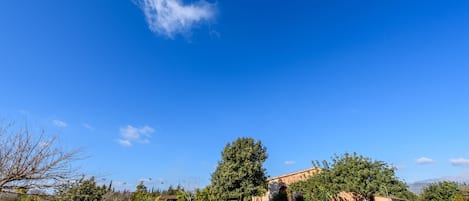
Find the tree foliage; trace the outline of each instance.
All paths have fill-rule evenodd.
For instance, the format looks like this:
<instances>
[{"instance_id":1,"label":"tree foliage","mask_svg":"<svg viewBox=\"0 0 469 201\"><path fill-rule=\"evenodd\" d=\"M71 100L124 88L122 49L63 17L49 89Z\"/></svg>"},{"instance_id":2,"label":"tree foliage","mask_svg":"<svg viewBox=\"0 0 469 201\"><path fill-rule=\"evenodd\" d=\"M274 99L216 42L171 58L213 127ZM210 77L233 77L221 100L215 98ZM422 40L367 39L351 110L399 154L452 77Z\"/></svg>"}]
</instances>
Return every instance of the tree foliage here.
<instances>
[{"instance_id":1,"label":"tree foliage","mask_svg":"<svg viewBox=\"0 0 469 201\"><path fill-rule=\"evenodd\" d=\"M290 185L290 191L295 192L301 192L305 200L310 201L315 200L322 201L337 200L338 196L340 192L340 188L332 183L332 179L331 174L329 169L324 169L319 171L315 174L311 176L305 181L299 181L294 183Z\"/></svg>"},{"instance_id":2,"label":"tree foliage","mask_svg":"<svg viewBox=\"0 0 469 201\"><path fill-rule=\"evenodd\" d=\"M371 159L360 155L346 153L341 156L334 156L331 162L325 161L320 162L316 161L313 162L314 166L320 169L319 173L315 174L305 181L292 185L292 189L303 193L306 200L331 200L340 198L340 192L348 192L356 200L372 200L374 196L378 195L385 196L391 195L396 197L409 199L413 198L413 194L408 189L404 182L400 181L395 174L395 169L384 162Z\"/></svg>"},{"instance_id":3,"label":"tree foliage","mask_svg":"<svg viewBox=\"0 0 469 201\"><path fill-rule=\"evenodd\" d=\"M182 189L178 191L177 196L177 201L191 201L195 200L195 196L192 192L184 190L185 189Z\"/></svg>"},{"instance_id":4,"label":"tree foliage","mask_svg":"<svg viewBox=\"0 0 469 201\"><path fill-rule=\"evenodd\" d=\"M41 134L37 136L32 135L28 129L23 129L13 130L14 125L10 123L4 126L0 125L0 192L8 191L11 192L19 188L26 189L46 189L59 187L62 182L75 178L75 170L71 168L71 162L76 161L80 150L75 150L67 152L57 147L55 143L57 138L46 138Z\"/></svg>"},{"instance_id":5,"label":"tree foliage","mask_svg":"<svg viewBox=\"0 0 469 201\"><path fill-rule=\"evenodd\" d=\"M212 173L210 190L216 200L226 200L230 198L237 198L243 201L250 200L252 195L261 195L266 191L267 185L265 170L263 164L267 158L266 147L264 147L260 141L256 141L251 138L239 138L232 143L228 143L225 147L222 153L222 157L213 175Z\"/></svg>"},{"instance_id":6,"label":"tree foliage","mask_svg":"<svg viewBox=\"0 0 469 201\"><path fill-rule=\"evenodd\" d=\"M218 201L216 197L213 192L211 185L209 185L202 189L196 189L195 194L195 200L198 201Z\"/></svg>"},{"instance_id":7,"label":"tree foliage","mask_svg":"<svg viewBox=\"0 0 469 201\"><path fill-rule=\"evenodd\" d=\"M69 200L78 201L99 201L103 199L103 196L111 190L111 186L104 185L100 186L96 183L94 176L86 180L84 177L77 182L72 182L61 190L59 192L57 197L57 201L71 201Z\"/></svg>"},{"instance_id":8,"label":"tree foliage","mask_svg":"<svg viewBox=\"0 0 469 201\"><path fill-rule=\"evenodd\" d=\"M145 186L143 181L141 181L136 187L136 191L134 192L132 197L132 201L153 201L151 193L149 193L146 186Z\"/></svg>"},{"instance_id":9,"label":"tree foliage","mask_svg":"<svg viewBox=\"0 0 469 201\"><path fill-rule=\"evenodd\" d=\"M273 196L272 201L289 201L288 198L288 193L285 187L281 188L280 188L278 193L277 193Z\"/></svg>"},{"instance_id":10,"label":"tree foliage","mask_svg":"<svg viewBox=\"0 0 469 201\"><path fill-rule=\"evenodd\" d=\"M196 201L207 201L211 200L209 198L209 194L208 190L209 188L207 187L202 189L196 189L195 191L195 195L194 197Z\"/></svg>"},{"instance_id":11,"label":"tree foliage","mask_svg":"<svg viewBox=\"0 0 469 201\"><path fill-rule=\"evenodd\" d=\"M422 192L419 196L419 200L422 201L449 201L455 199L461 199L462 197L461 191L459 188L458 184L454 182L442 181L443 182L434 183L430 184L424 188Z\"/></svg>"}]
</instances>

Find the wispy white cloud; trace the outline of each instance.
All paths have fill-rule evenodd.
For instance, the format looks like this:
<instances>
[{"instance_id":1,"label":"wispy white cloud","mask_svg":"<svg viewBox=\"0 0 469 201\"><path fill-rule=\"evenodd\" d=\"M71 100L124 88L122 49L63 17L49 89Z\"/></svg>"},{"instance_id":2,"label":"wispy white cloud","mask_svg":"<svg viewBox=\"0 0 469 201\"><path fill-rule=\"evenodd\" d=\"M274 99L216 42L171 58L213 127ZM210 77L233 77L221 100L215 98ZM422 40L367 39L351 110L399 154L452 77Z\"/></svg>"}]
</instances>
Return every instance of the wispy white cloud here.
<instances>
[{"instance_id":1,"label":"wispy white cloud","mask_svg":"<svg viewBox=\"0 0 469 201\"><path fill-rule=\"evenodd\" d=\"M117 141L120 145L125 146L130 146L133 144L128 140L118 139Z\"/></svg>"},{"instance_id":2,"label":"wispy white cloud","mask_svg":"<svg viewBox=\"0 0 469 201\"><path fill-rule=\"evenodd\" d=\"M201 23L209 22L213 20L216 12L216 8L214 4L209 3L203 0L190 4L185 4L180 0L133 0L143 11L147 22L151 31L172 38L177 34L189 34L194 26Z\"/></svg>"},{"instance_id":3,"label":"wispy white cloud","mask_svg":"<svg viewBox=\"0 0 469 201\"><path fill-rule=\"evenodd\" d=\"M450 159L449 162L454 166L463 167L467 167L465 166L469 167L469 159L461 158L458 158L454 159Z\"/></svg>"},{"instance_id":4,"label":"wispy white cloud","mask_svg":"<svg viewBox=\"0 0 469 201\"><path fill-rule=\"evenodd\" d=\"M65 121L57 120L53 120L53 124L57 127L62 128L64 128L68 126L67 123L63 122Z\"/></svg>"},{"instance_id":5,"label":"wispy white cloud","mask_svg":"<svg viewBox=\"0 0 469 201\"><path fill-rule=\"evenodd\" d=\"M96 129L87 123L83 123L83 125L82 123L83 127L89 130L93 130Z\"/></svg>"},{"instance_id":6,"label":"wispy white cloud","mask_svg":"<svg viewBox=\"0 0 469 201\"><path fill-rule=\"evenodd\" d=\"M416 163L419 164L423 165L424 164L430 164L434 162L434 160L430 158L425 157L421 157L417 159L416 158Z\"/></svg>"},{"instance_id":7,"label":"wispy white cloud","mask_svg":"<svg viewBox=\"0 0 469 201\"><path fill-rule=\"evenodd\" d=\"M297 163L294 161L285 161L284 164L287 165L292 165Z\"/></svg>"},{"instance_id":8,"label":"wispy white cloud","mask_svg":"<svg viewBox=\"0 0 469 201\"><path fill-rule=\"evenodd\" d=\"M132 125L128 125L128 126L121 128L120 129L120 134L121 138L117 140L118 143L124 146L130 146L134 143L138 143L145 144L150 142L149 137L150 139L152 132L153 134L155 130L151 127L147 126L139 127L141 128L130 126Z\"/></svg>"}]
</instances>

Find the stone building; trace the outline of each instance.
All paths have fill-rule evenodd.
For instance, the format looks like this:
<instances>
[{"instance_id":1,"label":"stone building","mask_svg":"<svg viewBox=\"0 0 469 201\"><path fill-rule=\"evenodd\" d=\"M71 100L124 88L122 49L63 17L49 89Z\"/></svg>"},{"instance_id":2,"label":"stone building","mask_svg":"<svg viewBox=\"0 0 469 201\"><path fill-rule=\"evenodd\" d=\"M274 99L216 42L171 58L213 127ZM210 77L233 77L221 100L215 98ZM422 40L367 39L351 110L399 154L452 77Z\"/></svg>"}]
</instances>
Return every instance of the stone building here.
<instances>
[{"instance_id":1,"label":"stone building","mask_svg":"<svg viewBox=\"0 0 469 201\"><path fill-rule=\"evenodd\" d=\"M268 191L262 196L253 196L251 201L271 201L274 195L278 194L280 192L287 192L289 185L295 182L307 180L307 178L320 171L318 168L313 168L308 169L290 173L274 177L268 179ZM373 199L376 201L405 201L405 199L401 199L393 197L381 197L377 196ZM294 201L303 200L301 194L294 193L292 194L288 194L288 201ZM350 201L354 201L350 193L342 192L340 196L343 200Z\"/></svg>"},{"instance_id":2,"label":"stone building","mask_svg":"<svg viewBox=\"0 0 469 201\"><path fill-rule=\"evenodd\" d=\"M299 181L303 181L305 180L312 175L316 173L319 169L313 167L308 169L295 172L282 175L274 177L268 179L268 190L265 195L261 196L253 196L253 197L252 201L270 201L274 195L280 192L281 191L285 191L287 190L289 185L295 182ZM289 195L289 200L297 200L297 196L298 197L302 195L298 195L294 194L295 195Z\"/></svg>"}]
</instances>

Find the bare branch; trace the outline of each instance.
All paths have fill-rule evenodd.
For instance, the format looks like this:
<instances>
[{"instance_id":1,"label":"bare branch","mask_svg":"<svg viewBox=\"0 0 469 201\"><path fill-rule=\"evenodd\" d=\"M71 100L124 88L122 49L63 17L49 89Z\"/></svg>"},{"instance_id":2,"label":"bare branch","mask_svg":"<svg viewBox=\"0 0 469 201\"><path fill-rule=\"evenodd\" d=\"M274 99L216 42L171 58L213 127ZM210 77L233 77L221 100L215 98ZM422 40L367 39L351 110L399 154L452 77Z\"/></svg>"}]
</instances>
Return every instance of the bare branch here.
<instances>
[{"instance_id":1,"label":"bare branch","mask_svg":"<svg viewBox=\"0 0 469 201\"><path fill-rule=\"evenodd\" d=\"M55 145L57 138L46 138L42 132L36 139L27 129L20 129L10 133L14 125L10 123L3 127L0 125L0 192L5 191L11 191L19 188L28 189L44 189L57 187L66 180L70 180L77 177L75 176L76 169L72 168L71 163L80 159L78 156L82 150L78 149L70 151L65 151Z\"/></svg>"}]
</instances>

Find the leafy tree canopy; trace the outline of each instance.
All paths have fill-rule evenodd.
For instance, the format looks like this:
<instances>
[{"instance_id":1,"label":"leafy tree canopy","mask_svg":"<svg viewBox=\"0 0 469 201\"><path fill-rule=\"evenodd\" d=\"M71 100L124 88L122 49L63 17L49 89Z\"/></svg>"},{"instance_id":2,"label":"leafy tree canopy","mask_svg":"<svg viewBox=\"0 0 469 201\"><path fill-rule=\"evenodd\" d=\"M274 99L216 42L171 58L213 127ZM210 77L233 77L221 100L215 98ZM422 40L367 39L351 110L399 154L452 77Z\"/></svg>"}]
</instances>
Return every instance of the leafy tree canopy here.
<instances>
[{"instance_id":1,"label":"leafy tree canopy","mask_svg":"<svg viewBox=\"0 0 469 201\"><path fill-rule=\"evenodd\" d=\"M133 194L132 197L132 201L153 201L152 196L148 191L146 186L145 186L143 181L142 181L136 186L136 190Z\"/></svg>"},{"instance_id":2,"label":"leafy tree canopy","mask_svg":"<svg viewBox=\"0 0 469 201\"><path fill-rule=\"evenodd\" d=\"M461 195L461 191L459 188L458 184L454 182L443 181L443 182L434 183L429 185L424 188L422 192L419 196L419 200L422 201L449 201L455 199L455 198L460 199Z\"/></svg>"},{"instance_id":3,"label":"leafy tree canopy","mask_svg":"<svg viewBox=\"0 0 469 201\"><path fill-rule=\"evenodd\" d=\"M71 200L78 201L97 201L102 200L103 195L110 191L111 186L104 186L106 185L99 186L95 181L94 177L87 179L83 178L76 182L69 183L69 185L65 185L59 192L57 198L58 201L67 201Z\"/></svg>"},{"instance_id":4,"label":"leafy tree canopy","mask_svg":"<svg viewBox=\"0 0 469 201\"><path fill-rule=\"evenodd\" d=\"M212 175L210 189L216 200L226 200L230 198L238 198L242 200L250 200L252 195L262 195L266 190L267 184L265 170L263 164L267 158L266 147L264 147L260 141L256 141L251 138L238 138L232 143L228 143L225 147L222 153L222 157L215 171Z\"/></svg>"},{"instance_id":5,"label":"leafy tree canopy","mask_svg":"<svg viewBox=\"0 0 469 201\"><path fill-rule=\"evenodd\" d=\"M406 184L398 179L395 173L395 169L382 161L377 161L360 155L346 153L341 156L334 156L331 162L325 161L320 162L314 160L313 165L322 171L314 175L306 181L297 183L292 186L292 189L305 193L305 200L329 200L333 198L337 198L341 192L349 192L357 200L372 200L374 196L378 195L385 196L392 196L410 199L414 196L407 188Z\"/></svg>"}]
</instances>

